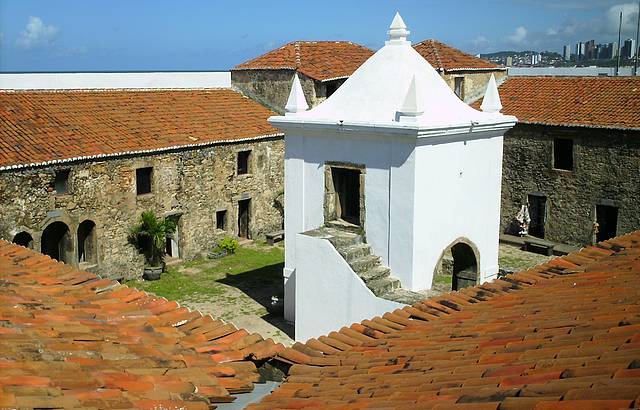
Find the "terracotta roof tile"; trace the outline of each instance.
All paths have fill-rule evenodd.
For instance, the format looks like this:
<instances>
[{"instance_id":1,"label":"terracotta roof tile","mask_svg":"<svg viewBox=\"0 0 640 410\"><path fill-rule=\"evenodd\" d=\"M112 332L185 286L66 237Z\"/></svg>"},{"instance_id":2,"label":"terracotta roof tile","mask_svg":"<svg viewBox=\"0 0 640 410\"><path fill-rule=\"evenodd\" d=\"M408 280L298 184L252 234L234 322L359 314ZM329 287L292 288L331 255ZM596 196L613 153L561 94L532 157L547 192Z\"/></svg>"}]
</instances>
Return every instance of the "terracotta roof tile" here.
<instances>
[{"instance_id":1,"label":"terracotta roof tile","mask_svg":"<svg viewBox=\"0 0 640 410\"><path fill-rule=\"evenodd\" d=\"M315 80L324 81L332 79L348 77L369 58L373 55L374 51L355 43L347 41L295 41L241 64L237 65L233 70L261 69L289 69L296 70Z\"/></svg>"},{"instance_id":2,"label":"terracotta roof tile","mask_svg":"<svg viewBox=\"0 0 640 410\"><path fill-rule=\"evenodd\" d=\"M457 71L487 69L500 69L498 65L492 63L474 56L470 55L450 46L433 39L428 39L413 45L414 49L433 66L436 70L447 71Z\"/></svg>"},{"instance_id":3,"label":"terracotta roof tile","mask_svg":"<svg viewBox=\"0 0 640 410\"><path fill-rule=\"evenodd\" d=\"M77 271L48 257L0 240L0 330L0 402L0 407L49 408L97 407L180 408L211 408L211 403L232 401L235 394L251 391L260 374L251 358L258 357L262 360L276 355L284 346L224 323L180 307L174 302L111 281L98 279L95 275ZM213 356L207 346L216 347Z\"/></svg>"},{"instance_id":4,"label":"terracotta roof tile","mask_svg":"<svg viewBox=\"0 0 640 410\"><path fill-rule=\"evenodd\" d=\"M557 258L532 269L455 293L445 294L352 326L286 349L278 354L277 359L292 364L287 381L259 403L251 405L249 409L300 408L346 409L367 408L403 409L413 408L586 409L627 408L640 405L640 283L640 231L586 248L562 258Z\"/></svg>"},{"instance_id":5,"label":"terracotta roof tile","mask_svg":"<svg viewBox=\"0 0 640 410\"><path fill-rule=\"evenodd\" d=\"M640 130L640 77L511 77L499 87L499 91L504 113L516 116L521 123L567 126L575 126ZM473 104L474 108L479 108L482 100Z\"/></svg>"},{"instance_id":6,"label":"terracotta roof tile","mask_svg":"<svg viewBox=\"0 0 640 410\"><path fill-rule=\"evenodd\" d=\"M281 134L265 120L274 113L259 104L229 89L210 89L206 90L124 90L0 91L0 168L16 165L92 156L115 155L127 152L153 151L176 147L207 144Z\"/></svg>"}]
</instances>

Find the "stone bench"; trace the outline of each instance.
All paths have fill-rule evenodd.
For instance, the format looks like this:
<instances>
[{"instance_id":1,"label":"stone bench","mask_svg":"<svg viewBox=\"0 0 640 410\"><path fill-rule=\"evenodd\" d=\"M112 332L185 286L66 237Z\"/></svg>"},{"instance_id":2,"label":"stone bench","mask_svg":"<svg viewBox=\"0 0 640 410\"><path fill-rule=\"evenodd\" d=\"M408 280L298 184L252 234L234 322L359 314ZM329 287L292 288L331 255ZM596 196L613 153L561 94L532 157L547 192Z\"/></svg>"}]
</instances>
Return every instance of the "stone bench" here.
<instances>
[{"instance_id":1,"label":"stone bench","mask_svg":"<svg viewBox=\"0 0 640 410\"><path fill-rule=\"evenodd\" d=\"M265 234L267 242L270 245L274 245L275 242L284 239L284 235L285 231L284 230L281 230L273 232Z\"/></svg>"},{"instance_id":2,"label":"stone bench","mask_svg":"<svg viewBox=\"0 0 640 410\"><path fill-rule=\"evenodd\" d=\"M541 253L548 256L552 256L553 254L555 244L543 240L537 239L533 239L529 238L524 240L524 245L523 250L537 253Z\"/></svg>"}]
</instances>

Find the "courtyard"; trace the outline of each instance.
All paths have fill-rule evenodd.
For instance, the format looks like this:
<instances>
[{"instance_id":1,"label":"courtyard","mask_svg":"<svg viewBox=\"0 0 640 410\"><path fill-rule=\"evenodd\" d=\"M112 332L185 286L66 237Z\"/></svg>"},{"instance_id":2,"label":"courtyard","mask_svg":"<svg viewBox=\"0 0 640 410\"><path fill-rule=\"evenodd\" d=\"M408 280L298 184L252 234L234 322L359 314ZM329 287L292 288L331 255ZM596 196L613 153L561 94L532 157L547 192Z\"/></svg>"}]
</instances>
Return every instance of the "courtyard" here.
<instances>
[{"instance_id":1,"label":"courtyard","mask_svg":"<svg viewBox=\"0 0 640 410\"><path fill-rule=\"evenodd\" d=\"M259 242L245 241L234 254L218 259L198 259L190 261L184 261L169 267L159 281L129 281L128 285L177 301L182 305L212 316L217 319L222 319L248 331L258 333L265 337L289 346L293 343L294 326L284 320L282 307L284 299L282 272L284 264L284 241L271 246ZM524 270L545 262L553 257L523 251L515 246L501 244L499 251L499 263L501 268L514 271ZM426 297L436 296L439 292L424 291Z\"/></svg>"}]
</instances>

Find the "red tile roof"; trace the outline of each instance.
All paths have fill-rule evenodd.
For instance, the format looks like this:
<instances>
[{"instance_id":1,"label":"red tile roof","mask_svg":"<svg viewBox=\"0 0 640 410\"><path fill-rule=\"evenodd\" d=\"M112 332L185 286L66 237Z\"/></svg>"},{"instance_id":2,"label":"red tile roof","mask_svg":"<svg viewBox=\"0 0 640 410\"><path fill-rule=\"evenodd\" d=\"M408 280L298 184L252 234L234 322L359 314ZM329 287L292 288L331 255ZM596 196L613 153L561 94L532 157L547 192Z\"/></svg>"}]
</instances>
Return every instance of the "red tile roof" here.
<instances>
[{"instance_id":1,"label":"red tile roof","mask_svg":"<svg viewBox=\"0 0 640 410\"><path fill-rule=\"evenodd\" d=\"M220 321L180 307L174 302L80 271L22 247L0 241L0 408L71 408L75 407L112 408L211 408L210 403L227 402L235 399L230 395L251 391L259 376L253 361L247 359L261 360L275 355L283 346Z\"/></svg>"},{"instance_id":2,"label":"red tile roof","mask_svg":"<svg viewBox=\"0 0 640 410\"><path fill-rule=\"evenodd\" d=\"M414 49L421 55L436 69L442 71L487 70L502 69L497 65L487 61L465 53L458 49L452 47L433 39L429 39L413 45Z\"/></svg>"},{"instance_id":3,"label":"red tile roof","mask_svg":"<svg viewBox=\"0 0 640 410\"><path fill-rule=\"evenodd\" d=\"M521 123L567 126L576 126L640 130L640 77L511 77L499 87L499 91L504 113L516 116ZM475 109L480 106L481 100L474 104Z\"/></svg>"},{"instance_id":4,"label":"red tile roof","mask_svg":"<svg viewBox=\"0 0 640 410\"><path fill-rule=\"evenodd\" d=\"M229 89L211 89L207 90L114 90L92 91L77 90L65 91L12 91L0 92L0 169L13 165L37 164L49 161L82 157L118 155L124 153L156 151L169 148L206 145L223 141L231 141L281 134L265 120L274 113L255 102Z\"/></svg>"},{"instance_id":5,"label":"red tile roof","mask_svg":"<svg viewBox=\"0 0 640 410\"><path fill-rule=\"evenodd\" d=\"M261 69L289 69L296 70L313 79L321 81L348 77L375 52L365 47L349 41L295 41L234 67L234 70Z\"/></svg>"},{"instance_id":6,"label":"red tile roof","mask_svg":"<svg viewBox=\"0 0 640 410\"><path fill-rule=\"evenodd\" d=\"M589 247L531 269L489 283L440 296L342 329L281 351L278 359L292 364L287 381L261 402L248 409L298 408L353 409L369 408L400 409L615 409L640 405L640 231Z\"/></svg>"}]
</instances>

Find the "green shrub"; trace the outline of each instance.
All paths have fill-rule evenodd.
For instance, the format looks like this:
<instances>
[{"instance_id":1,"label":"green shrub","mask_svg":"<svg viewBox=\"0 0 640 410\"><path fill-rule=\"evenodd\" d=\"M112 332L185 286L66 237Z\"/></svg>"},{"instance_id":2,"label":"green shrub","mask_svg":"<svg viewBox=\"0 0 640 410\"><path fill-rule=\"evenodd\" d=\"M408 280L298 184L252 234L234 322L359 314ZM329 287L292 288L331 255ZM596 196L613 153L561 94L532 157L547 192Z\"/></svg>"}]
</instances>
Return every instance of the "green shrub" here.
<instances>
[{"instance_id":1,"label":"green shrub","mask_svg":"<svg viewBox=\"0 0 640 410\"><path fill-rule=\"evenodd\" d=\"M235 253L239 245L237 240L233 238L229 237L226 237L220 241L217 246L218 250L223 250L230 254Z\"/></svg>"}]
</instances>

